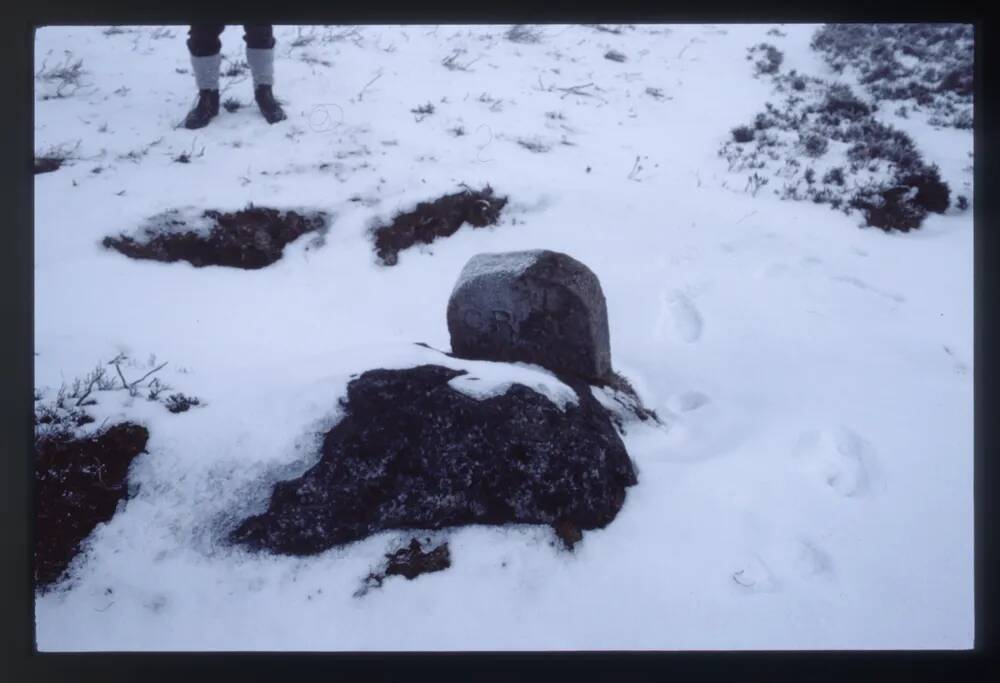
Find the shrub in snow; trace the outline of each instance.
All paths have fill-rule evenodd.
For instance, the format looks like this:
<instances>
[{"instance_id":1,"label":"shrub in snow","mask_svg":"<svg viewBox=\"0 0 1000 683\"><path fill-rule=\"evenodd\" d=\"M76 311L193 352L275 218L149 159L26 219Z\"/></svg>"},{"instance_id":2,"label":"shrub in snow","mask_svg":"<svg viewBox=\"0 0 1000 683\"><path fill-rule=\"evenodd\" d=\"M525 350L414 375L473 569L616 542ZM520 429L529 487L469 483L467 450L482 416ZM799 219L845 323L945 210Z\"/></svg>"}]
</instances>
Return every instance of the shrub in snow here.
<instances>
[{"instance_id":1,"label":"shrub in snow","mask_svg":"<svg viewBox=\"0 0 1000 683\"><path fill-rule=\"evenodd\" d=\"M74 437L65 432L47 432L36 438L34 477L35 516L34 579L36 588L43 589L57 581L80 549L80 545L97 524L111 520L119 502L126 494L126 475L131 461L145 449L149 434L145 428L131 423L122 423L107 428L97 434Z\"/></svg>"},{"instance_id":2,"label":"shrub in snow","mask_svg":"<svg viewBox=\"0 0 1000 683\"><path fill-rule=\"evenodd\" d=\"M938 124L962 128L971 116L973 93L973 28L971 24L833 24L821 26L810 43L836 72L849 67L857 72L859 80L876 100L908 101L914 110L930 110Z\"/></svg>"},{"instance_id":3,"label":"shrub in snow","mask_svg":"<svg viewBox=\"0 0 1000 683\"><path fill-rule=\"evenodd\" d=\"M398 214L389 225L379 226L372 230L377 258L384 265L391 266L397 264L399 252L419 243L428 244L439 238L453 235L465 222L476 228L497 224L502 209L508 201L506 197L496 197L489 185L481 190L475 191L468 188L460 192L443 196L430 202L421 202L411 211Z\"/></svg>"},{"instance_id":4,"label":"shrub in snow","mask_svg":"<svg viewBox=\"0 0 1000 683\"><path fill-rule=\"evenodd\" d=\"M916 168L922 164L922 158L912 138L904 132L873 119L869 119L849 126L840 137L843 141L854 143L847 151L847 158L855 163L856 169L871 160L884 160L904 169Z\"/></svg>"},{"instance_id":5,"label":"shrub in snow","mask_svg":"<svg viewBox=\"0 0 1000 683\"><path fill-rule=\"evenodd\" d=\"M897 184L917 190L913 201L929 212L944 213L950 205L950 188L941 180L938 168L934 165L928 166L922 164L917 168L899 173L896 178Z\"/></svg>"},{"instance_id":6,"label":"shrub in snow","mask_svg":"<svg viewBox=\"0 0 1000 683\"><path fill-rule=\"evenodd\" d=\"M583 264L565 254L544 250L478 255L469 260L463 269L448 301L447 318L453 353L462 358L538 364L558 374L567 374L596 383L607 382L612 372L606 301L596 275Z\"/></svg>"},{"instance_id":7,"label":"shrub in snow","mask_svg":"<svg viewBox=\"0 0 1000 683\"><path fill-rule=\"evenodd\" d=\"M754 65L756 75L772 75L777 73L783 60L783 53L774 46L766 43L761 43L748 49L747 59L757 58Z\"/></svg>"},{"instance_id":8,"label":"shrub in snow","mask_svg":"<svg viewBox=\"0 0 1000 683\"><path fill-rule=\"evenodd\" d=\"M823 177L823 183L828 184L832 184L842 186L845 184L845 180L843 170L841 167L835 167L828 170Z\"/></svg>"},{"instance_id":9,"label":"shrub in snow","mask_svg":"<svg viewBox=\"0 0 1000 683\"><path fill-rule=\"evenodd\" d=\"M800 146L804 155L815 158L821 156L827 151L829 144L828 139L823 135L812 132L800 134Z\"/></svg>"},{"instance_id":10,"label":"shrub in snow","mask_svg":"<svg viewBox=\"0 0 1000 683\"><path fill-rule=\"evenodd\" d=\"M388 529L436 529L469 524L531 523L553 525L570 546L583 530L602 527L611 522L624 502L626 488L636 483L633 465L607 413L583 382L572 385L578 401L561 406L522 384L511 384L503 394L476 399L449 384L458 377L472 381L465 371L432 364L401 370L372 369L348 384L341 421L324 437L320 461L299 478L276 484L266 512L245 520L231 534L232 541L283 554L308 555Z\"/></svg>"},{"instance_id":11,"label":"shrub in snow","mask_svg":"<svg viewBox=\"0 0 1000 683\"><path fill-rule=\"evenodd\" d=\"M170 262L184 260L197 267L217 265L249 269L262 268L280 259L286 245L306 233L325 230L327 226L327 216L324 212L298 213L294 211L282 212L275 209L253 206L230 214L214 210L205 210L198 216L185 216L175 210L155 216L144 226L138 238L123 234L103 238L103 246L116 250L129 257Z\"/></svg>"},{"instance_id":12,"label":"shrub in snow","mask_svg":"<svg viewBox=\"0 0 1000 683\"><path fill-rule=\"evenodd\" d=\"M958 112L951 120L951 125L959 129L972 129L974 124L973 113L969 110Z\"/></svg>"},{"instance_id":13,"label":"shrub in snow","mask_svg":"<svg viewBox=\"0 0 1000 683\"><path fill-rule=\"evenodd\" d=\"M847 85L826 83L819 79L797 76L791 73L773 78L776 92L785 92L795 77L813 85L799 94L788 95L780 109L769 101L754 120L754 129L742 126L733 130L734 140L723 144L718 153L729 162L729 171L751 170L745 190L754 194L774 175L783 178L783 187L775 192L783 199L796 200L804 199L862 213L868 225L888 229L907 230L917 228L929 212L942 212L948 208L950 190L935 166L926 164L910 135L874 119L875 107L858 98ZM847 166L834 166L824 171L822 187L815 182L816 169L804 167L797 157L819 158L829 154L831 140L842 144L837 153L842 155Z\"/></svg>"},{"instance_id":14,"label":"shrub in snow","mask_svg":"<svg viewBox=\"0 0 1000 683\"><path fill-rule=\"evenodd\" d=\"M872 113L872 108L856 96L847 85L835 84L827 88L825 97L819 106L814 109L820 113L820 121L836 126L843 120L851 122L864 119Z\"/></svg>"},{"instance_id":15,"label":"shrub in snow","mask_svg":"<svg viewBox=\"0 0 1000 683\"><path fill-rule=\"evenodd\" d=\"M973 72L971 63L966 63L948 71L941 80L938 86L938 90L944 92L953 92L966 97L971 97L973 94Z\"/></svg>"},{"instance_id":16,"label":"shrub in snow","mask_svg":"<svg viewBox=\"0 0 1000 683\"><path fill-rule=\"evenodd\" d=\"M860 189L856 192L849 202L850 207L859 210L864 214L867 224L887 231L898 230L905 232L919 227L927 213L925 208L912 201L913 192L904 187L894 187L887 189L876 187Z\"/></svg>"},{"instance_id":17,"label":"shrub in snow","mask_svg":"<svg viewBox=\"0 0 1000 683\"><path fill-rule=\"evenodd\" d=\"M963 195L958 195L956 202L956 209L960 211L964 211L968 209L969 205L968 199Z\"/></svg>"},{"instance_id":18,"label":"shrub in snow","mask_svg":"<svg viewBox=\"0 0 1000 683\"><path fill-rule=\"evenodd\" d=\"M622 53L618 51L614 50L609 50L604 54L604 58L613 61L620 62L626 62L626 56Z\"/></svg>"},{"instance_id":19,"label":"shrub in snow","mask_svg":"<svg viewBox=\"0 0 1000 683\"><path fill-rule=\"evenodd\" d=\"M66 50L64 61L58 64L50 64L47 58L43 59L42 65L33 77L38 81L37 87L41 100L58 99L72 96L83 86L82 77L86 72L83 68L83 59L75 59L70 52Z\"/></svg>"}]
</instances>

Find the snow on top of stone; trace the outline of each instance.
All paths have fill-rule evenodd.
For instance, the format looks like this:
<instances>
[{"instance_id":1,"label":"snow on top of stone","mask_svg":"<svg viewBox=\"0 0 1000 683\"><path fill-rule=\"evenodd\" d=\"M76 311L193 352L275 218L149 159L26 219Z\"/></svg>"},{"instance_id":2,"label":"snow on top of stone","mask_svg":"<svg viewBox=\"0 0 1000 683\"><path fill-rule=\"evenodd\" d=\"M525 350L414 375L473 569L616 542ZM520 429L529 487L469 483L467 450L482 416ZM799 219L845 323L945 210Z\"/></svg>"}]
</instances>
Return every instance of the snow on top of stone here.
<instances>
[{"instance_id":1,"label":"snow on top of stone","mask_svg":"<svg viewBox=\"0 0 1000 683\"><path fill-rule=\"evenodd\" d=\"M543 250L529 250L523 251L478 254L472 257L463 268L456 283L453 291L456 291L466 283L483 275L502 273L516 276L522 273L536 261Z\"/></svg>"},{"instance_id":2,"label":"snow on top of stone","mask_svg":"<svg viewBox=\"0 0 1000 683\"><path fill-rule=\"evenodd\" d=\"M504 394L513 384L522 385L540 394L564 411L568 405L575 405L579 402L576 392L550 372L538 366L524 363L508 363L485 361L460 361L444 364L457 369L466 370L466 374L458 376L449 381L449 386L459 392L476 399L481 400Z\"/></svg>"},{"instance_id":3,"label":"snow on top of stone","mask_svg":"<svg viewBox=\"0 0 1000 683\"><path fill-rule=\"evenodd\" d=\"M438 349L418 344L381 343L339 348L333 360L326 355L305 366L314 368L316 363L335 363L343 370L349 370L350 375L344 373L344 381L336 393L343 397L348 382L367 370L378 368L387 369L403 369L428 364L464 371L466 374L455 377L448 383L452 388L470 397L482 400L504 394L511 385L520 384L542 395L564 411L569 404L578 404L579 400L575 391L548 370L540 366L521 362L513 363L456 358ZM307 368L300 371L309 374Z\"/></svg>"}]
</instances>

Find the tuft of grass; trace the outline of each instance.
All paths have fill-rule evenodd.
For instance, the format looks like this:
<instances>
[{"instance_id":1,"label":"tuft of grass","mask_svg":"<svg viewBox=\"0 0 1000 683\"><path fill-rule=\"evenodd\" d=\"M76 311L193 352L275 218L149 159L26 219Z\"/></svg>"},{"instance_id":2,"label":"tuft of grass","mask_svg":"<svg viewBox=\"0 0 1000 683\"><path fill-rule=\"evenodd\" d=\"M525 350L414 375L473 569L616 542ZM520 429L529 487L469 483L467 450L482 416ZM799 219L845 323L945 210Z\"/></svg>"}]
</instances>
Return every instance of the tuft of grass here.
<instances>
[{"instance_id":1,"label":"tuft of grass","mask_svg":"<svg viewBox=\"0 0 1000 683\"><path fill-rule=\"evenodd\" d=\"M44 59L42 65L35 74L35 79L55 86L54 91L46 93L41 96L42 100L57 99L72 96L82 85L82 77L86 72L83 67L83 58L74 58L70 51L65 51L65 57L63 61L55 65L50 65Z\"/></svg>"},{"instance_id":2,"label":"tuft of grass","mask_svg":"<svg viewBox=\"0 0 1000 683\"><path fill-rule=\"evenodd\" d=\"M248 72L249 66L247 62L243 60L235 60L237 61L232 61L221 71L221 75L228 78L236 78L242 76Z\"/></svg>"},{"instance_id":3,"label":"tuft of grass","mask_svg":"<svg viewBox=\"0 0 1000 683\"><path fill-rule=\"evenodd\" d=\"M513 25L504 35L505 38L512 42L524 44L536 44L541 42L542 34L541 29L535 26L521 25Z\"/></svg>"},{"instance_id":4,"label":"tuft of grass","mask_svg":"<svg viewBox=\"0 0 1000 683\"><path fill-rule=\"evenodd\" d=\"M522 138L518 138L516 141L518 145L534 153L544 153L550 151L550 146L541 141Z\"/></svg>"},{"instance_id":5,"label":"tuft of grass","mask_svg":"<svg viewBox=\"0 0 1000 683\"><path fill-rule=\"evenodd\" d=\"M411 113L415 114L417 122L421 121L428 116L433 114L435 112L435 108L433 104L429 102L424 105L416 107L410 110Z\"/></svg>"}]
</instances>

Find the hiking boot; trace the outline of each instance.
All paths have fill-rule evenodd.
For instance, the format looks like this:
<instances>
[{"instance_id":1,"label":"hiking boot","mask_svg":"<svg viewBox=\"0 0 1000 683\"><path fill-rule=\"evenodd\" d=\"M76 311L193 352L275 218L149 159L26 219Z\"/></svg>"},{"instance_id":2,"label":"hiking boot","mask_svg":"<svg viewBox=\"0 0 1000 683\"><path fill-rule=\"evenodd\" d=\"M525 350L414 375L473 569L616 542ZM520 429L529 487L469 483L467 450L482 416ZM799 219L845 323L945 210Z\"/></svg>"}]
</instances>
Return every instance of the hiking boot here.
<instances>
[{"instance_id":1,"label":"hiking boot","mask_svg":"<svg viewBox=\"0 0 1000 683\"><path fill-rule=\"evenodd\" d=\"M271 124L285 119L286 115L281 107L275 99L270 85L263 84L255 87L255 99L265 119Z\"/></svg>"},{"instance_id":2,"label":"hiking boot","mask_svg":"<svg viewBox=\"0 0 1000 683\"><path fill-rule=\"evenodd\" d=\"M207 125L219 112L219 90L200 90L198 102L195 106L188 114L183 125L189 129L198 129Z\"/></svg>"}]
</instances>

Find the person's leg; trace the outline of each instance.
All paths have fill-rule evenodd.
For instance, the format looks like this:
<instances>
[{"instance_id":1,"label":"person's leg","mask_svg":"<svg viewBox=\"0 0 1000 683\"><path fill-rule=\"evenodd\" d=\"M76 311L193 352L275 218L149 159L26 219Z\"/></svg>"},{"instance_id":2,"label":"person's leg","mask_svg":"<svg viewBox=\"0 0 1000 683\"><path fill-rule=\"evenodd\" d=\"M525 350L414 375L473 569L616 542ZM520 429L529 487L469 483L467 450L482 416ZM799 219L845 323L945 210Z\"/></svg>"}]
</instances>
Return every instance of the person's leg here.
<instances>
[{"instance_id":1,"label":"person's leg","mask_svg":"<svg viewBox=\"0 0 1000 683\"><path fill-rule=\"evenodd\" d=\"M273 25L244 25L244 40L248 48L255 49L273 49L276 43L273 33Z\"/></svg>"},{"instance_id":2,"label":"person's leg","mask_svg":"<svg viewBox=\"0 0 1000 683\"><path fill-rule=\"evenodd\" d=\"M202 128L218 113L219 103L219 75L221 60L221 43L218 36L224 31L224 25L211 25L198 24L190 26L187 44L191 58L192 69L199 92L198 102L185 118L185 126L190 129Z\"/></svg>"},{"instance_id":3,"label":"person's leg","mask_svg":"<svg viewBox=\"0 0 1000 683\"><path fill-rule=\"evenodd\" d=\"M273 29L271 25L244 25L247 61L250 68L254 87L255 98L262 113L269 124L282 120L286 117L282 109L273 96L272 88L274 81L274 47L276 42L273 35Z\"/></svg>"},{"instance_id":4,"label":"person's leg","mask_svg":"<svg viewBox=\"0 0 1000 683\"><path fill-rule=\"evenodd\" d=\"M193 57L207 57L218 55L221 49L221 42L219 38L225 27L224 25L195 24L189 27L189 37L187 41L187 45L190 53Z\"/></svg>"}]
</instances>

